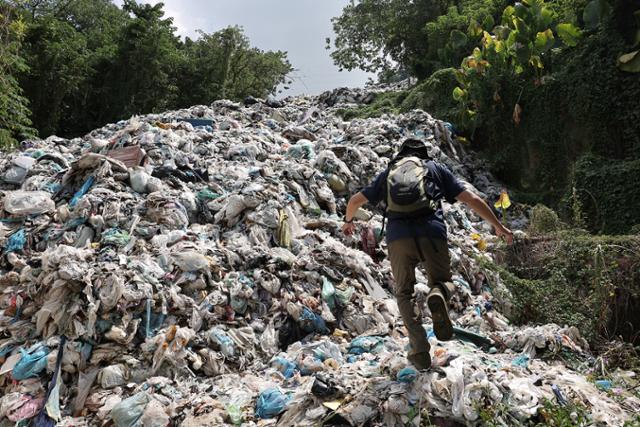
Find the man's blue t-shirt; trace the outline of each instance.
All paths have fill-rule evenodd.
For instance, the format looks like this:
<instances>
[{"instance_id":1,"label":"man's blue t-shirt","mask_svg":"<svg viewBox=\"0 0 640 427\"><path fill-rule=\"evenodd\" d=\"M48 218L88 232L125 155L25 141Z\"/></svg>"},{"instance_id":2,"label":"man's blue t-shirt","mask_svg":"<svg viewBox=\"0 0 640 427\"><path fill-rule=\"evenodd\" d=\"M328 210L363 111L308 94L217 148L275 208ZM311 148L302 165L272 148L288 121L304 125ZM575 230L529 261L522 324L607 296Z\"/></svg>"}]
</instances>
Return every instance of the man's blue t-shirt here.
<instances>
[{"instance_id":1,"label":"man's blue t-shirt","mask_svg":"<svg viewBox=\"0 0 640 427\"><path fill-rule=\"evenodd\" d=\"M465 190L464 186L451 172L446 166L433 161L427 161L424 166L429 170L430 178L435 184L429 194L430 198L438 203L439 208L432 214L426 217L397 219L389 218L387 227L386 236L387 243L400 239L418 236L446 240L447 232L440 201L444 199L451 203L455 203L457 196ZM386 205L387 191L387 182L388 168L376 177L374 181L361 191L371 204L376 204L382 202Z\"/></svg>"}]
</instances>

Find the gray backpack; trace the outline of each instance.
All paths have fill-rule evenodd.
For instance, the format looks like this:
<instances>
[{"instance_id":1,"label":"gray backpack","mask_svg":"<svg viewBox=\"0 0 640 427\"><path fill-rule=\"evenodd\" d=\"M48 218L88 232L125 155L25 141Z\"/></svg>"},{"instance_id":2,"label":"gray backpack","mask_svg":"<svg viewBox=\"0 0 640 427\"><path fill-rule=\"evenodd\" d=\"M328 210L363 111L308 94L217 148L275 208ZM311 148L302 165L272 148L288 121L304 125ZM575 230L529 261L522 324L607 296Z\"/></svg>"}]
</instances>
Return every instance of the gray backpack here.
<instances>
[{"instance_id":1,"label":"gray backpack","mask_svg":"<svg viewBox=\"0 0 640 427\"><path fill-rule=\"evenodd\" d=\"M417 157L411 156L402 158L392 164L389 170L387 178L387 194L386 201L387 205L386 214L389 218L395 218L428 216L437 210L437 203L429 197L427 190L430 179L430 172L423 159Z\"/></svg>"}]
</instances>

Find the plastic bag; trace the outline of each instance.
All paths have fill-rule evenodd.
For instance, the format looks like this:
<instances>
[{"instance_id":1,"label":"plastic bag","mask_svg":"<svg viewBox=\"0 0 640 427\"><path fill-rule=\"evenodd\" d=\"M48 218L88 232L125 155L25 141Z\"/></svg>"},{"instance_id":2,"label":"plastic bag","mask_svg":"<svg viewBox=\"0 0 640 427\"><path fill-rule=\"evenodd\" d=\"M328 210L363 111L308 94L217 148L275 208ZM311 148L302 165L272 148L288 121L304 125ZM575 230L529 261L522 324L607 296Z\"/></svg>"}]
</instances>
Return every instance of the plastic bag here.
<instances>
[{"instance_id":1,"label":"plastic bag","mask_svg":"<svg viewBox=\"0 0 640 427\"><path fill-rule=\"evenodd\" d=\"M335 300L336 290L332 283L325 277L323 275L322 279L323 283L322 290L322 298L332 310L335 306Z\"/></svg>"},{"instance_id":2,"label":"plastic bag","mask_svg":"<svg viewBox=\"0 0 640 427\"><path fill-rule=\"evenodd\" d=\"M264 391L260 394L256 403L256 416L259 418L272 418L284 412L287 404L290 400L290 397L284 394L277 389L273 388Z\"/></svg>"},{"instance_id":3,"label":"plastic bag","mask_svg":"<svg viewBox=\"0 0 640 427\"><path fill-rule=\"evenodd\" d=\"M222 354L228 357L235 357L235 348L233 340L221 329L217 328L213 328L210 333L210 340L218 345Z\"/></svg>"},{"instance_id":4,"label":"plastic bag","mask_svg":"<svg viewBox=\"0 0 640 427\"><path fill-rule=\"evenodd\" d=\"M209 262L205 256L195 251L186 251L188 252L173 253L172 256L174 262L178 267L178 268L184 272L190 272L203 271L209 269Z\"/></svg>"},{"instance_id":5,"label":"plastic bag","mask_svg":"<svg viewBox=\"0 0 640 427\"><path fill-rule=\"evenodd\" d=\"M46 213L55 210L55 204L49 193L42 191L14 191L6 193L4 200L4 208L8 213L16 215L36 215Z\"/></svg>"},{"instance_id":6,"label":"plastic bag","mask_svg":"<svg viewBox=\"0 0 640 427\"><path fill-rule=\"evenodd\" d=\"M277 233L278 243L280 247L290 248L291 244L291 228L288 220L288 216L285 210L281 209L279 213L279 217Z\"/></svg>"},{"instance_id":7,"label":"plastic bag","mask_svg":"<svg viewBox=\"0 0 640 427\"><path fill-rule=\"evenodd\" d=\"M397 380L400 382L406 383L410 383L414 381L417 377L418 373L415 369L408 367L406 367L402 369L397 373Z\"/></svg>"},{"instance_id":8,"label":"plastic bag","mask_svg":"<svg viewBox=\"0 0 640 427\"><path fill-rule=\"evenodd\" d=\"M114 423L118 427L139 427L139 421L151 399L149 395L145 392L141 392L122 401L115 405L111 411L111 417Z\"/></svg>"},{"instance_id":9,"label":"plastic bag","mask_svg":"<svg viewBox=\"0 0 640 427\"><path fill-rule=\"evenodd\" d=\"M446 378L450 382L451 386L452 408L452 412L455 417L463 417L464 405L464 390L465 388L462 363L465 363L459 359L457 359L452 362L451 366L443 368L446 374Z\"/></svg>"},{"instance_id":10,"label":"plastic bag","mask_svg":"<svg viewBox=\"0 0 640 427\"><path fill-rule=\"evenodd\" d=\"M4 178L5 182L18 185L23 183L29 170L30 170L36 161L34 158L26 156L20 156L15 158L12 162L13 166L6 171Z\"/></svg>"},{"instance_id":11,"label":"plastic bag","mask_svg":"<svg viewBox=\"0 0 640 427\"><path fill-rule=\"evenodd\" d=\"M147 192L147 185L151 176L145 172L144 168L138 167L134 167L129 172L129 177L132 189L138 193L143 193Z\"/></svg>"},{"instance_id":12,"label":"plastic bag","mask_svg":"<svg viewBox=\"0 0 640 427\"><path fill-rule=\"evenodd\" d=\"M298 366L294 363L286 359L281 357L276 357L273 362L275 367L288 379L294 376Z\"/></svg>"},{"instance_id":13,"label":"plastic bag","mask_svg":"<svg viewBox=\"0 0 640 427\"><path fill-rule=\"evenodd\" d=\"M364 336L355 338L349 345L349 353L352 354L359 355L365 353L371 353L376 354L382 350L384 346L384 342L383 338L376 336Z\"/></svg>"},{"instance_id":14,"label":"plastic bag","mask_svg":"<svg viewBox=\"0 0 640 427\"><path fill-rule=\"evenodd\" d=\"M41 371L45 369L47 365L47 357L50 351L48 347L41 345L37 345L28 351L21 349L20 348L21 358L12 370L12 377L16 380L23 380L28 378L37 377Z\"/></svg>"},{"instance_id":15,"label":"plastic bag","mask_svg":"<svg viewBox=\"0 0 640 427\"><path fill-rule=\"evenodd\" d=\"M78 191L75 193L69 204L70 207L74 207L78 202L89 190L94 183L95 181L95 177L91 176L89 176Z\"/></svg>"},{"instance_id":16,"label":"plastic bag","mask_svg":"<svg viewBox=\"0 0 640 427\"><path fill-rule=\"evenodd\" d=\"M215 192L214 192L207 188L201 190L197 193L197 197L199 200L203 200L207 201L214 200L221 197L221 195Z\"/></svg>"},{"instance_id":17,"label":"plastic bag","mask_svg":"<svg viewBox=\"0 0 640 427\"><path fill-rule=\"evenodd\" d=\"M26 235L23 227L16 232L11 235L7 240L5 247L5 251L8 253L15 252L23 250L26 243Z\"/></svg>"},{"instance_id":18,"label":"plastic bag","mask_svg":"<svg viewBox=\"0 0 640 427\"><path fill-rule=\"evenodd\" d=\"M322 334L327 334L330 332L326 326L324 319L305 306L302 313L300 316L299 320L302 328L305 332L310 333L316 332Z\"/></svg>"},{"instance_id":19,"label":"plastic bag","mask_svg":"<svg viewBox=\"0 0 640 427\"><path fill-rule=\"evenodd\" d=\"M517 367L523 368L527 368L529 363L530 357L526 354L522 354L512 360L512 366Z\"/></svg>"},{"instance_id":20,"label":"plastic bag","mask_svg":"<svg viewBox=\"0 0 640 427\"><path fill-rule=\"evenodd\" d=\"M266 328L260 337L260 347L266 354L270 356L276 353L278 348L278 339L273 321L271 321Z\"/></svg>"},{"instance_id":21,"label":"plastic bag","mask_svg":"<svg viewBox=\"0 0 640 427\"><path fill-rule=\"evenodd\" d=\"M118 364L105 367L101 369L98 375L98 381L103 389L110 389L119 386L124 385L126 381L127 374L124 365Z\"/></svg>"},{"instance_id":22,"label":"plastic bag","mask_svg":"<svg viewBox=\"0 0 640 427\"><path fill-rule=\"evenodd\" d=\"M105 244L110 244L122 247L122 246L126 246L129 241L131 237L127 231L120 230L116 228L113 228L106 231L102 234L102 242Z\"/></svg>"},{"instance_id":23,"label":"plastic bag","mask_svg":"<svg viewBox=\"0 0 640 427\"><path fill-rule=\"evenodd\" d=\"M79 372L79 376L77 388L77 394L73 402L73 416L79 416L83 409L91 388L99 372L98 368L93 368L85 372Z\"/></svg>"},{"instance_id":24,"label":"plastic bag","mask_svg":"<svg viewBox=\"0 0 640 427\"><path fill-rule=\"evenodd\" d=\"M336 300L341 304L339 305L345 306L349 303L355 291L354 287L349 287L344 290L342 290L338 288L335 289L335 296Z\"/></svg>"},{"instance_id":25,"label":"plastic bag","mask_svg":"<svg viewBox=\"0 0 640 427\"><path fill-rule=\"evenodd\" d=\"M240 425L243 423L242 408L246 406L250 403L251 399L251 395L243 391L239 391L235 390L231 398L226 406L227 413L232 424L236 425Z\"/></svg>"}]
</instances>

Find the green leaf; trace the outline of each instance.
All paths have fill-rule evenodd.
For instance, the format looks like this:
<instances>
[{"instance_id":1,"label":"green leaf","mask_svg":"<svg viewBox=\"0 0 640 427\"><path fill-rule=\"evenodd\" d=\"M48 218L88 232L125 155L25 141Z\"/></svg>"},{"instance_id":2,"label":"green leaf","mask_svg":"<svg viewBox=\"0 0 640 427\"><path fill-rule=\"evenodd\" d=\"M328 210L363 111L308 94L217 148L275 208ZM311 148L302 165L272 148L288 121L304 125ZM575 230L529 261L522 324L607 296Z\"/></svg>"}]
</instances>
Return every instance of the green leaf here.
<instances>
[{"instance_id":1,"label":"green leaf","mask_svg":"<svg viewBox=\"0 0 640 427\"><path fill-rule=\"evenodd\" d=\"M482 58L482 54L481 50L477 47L473 50L472 54L473 58L474 58L477 60L481 60Z\"/></svg>"},{"instance_id":2,"label":"green leaf","mask_svg":"<svg viewBox=\"0 0 640 427\"><path fill-rule=\"evenodd\" d=\"M623 71L627 72L636 73L640 72L640 50L637 50L623 55L618 58L618 68Z\"/></svg>"},{"instance_id":3,"label":"green leaf","mask_svg":"<svg viewBox=\"0 0 640 427\"><path fill-rule=\"evenodd\" d=\"M458 101L458 102L462 101L465 96L466 92L462 89L459 87L455 87L453 91L453 96L454 100Z\"/></svg>"},{"instance_id":4,"label":"green leaf","mask_svg":"<svg viewBox=\"0 0 640 427\"><path fill-rule=\"evenodd\" d=\"M554 42L554 37L553 33L549 28L543 32L537 33L535 41L535 48L540 52L545 52L553 46Z\"/></svg>"},{"instance_id":5,"label":"green leaf","mask_svg":"<svg viewBox=\"0 0 640 427\"><path fill-rule=\"evenodd\" d=\"M482 28L487 31L491 31L495 25L495 22L492 16L491 15L487 15L483 20L482 24Z\"/></svg>"},{"instance_id":6,"label":"green leaf","mask_svg":"<svg viewBox=\"0 0 640 427\"><path fill-rule=\"evenodd\" d=\"M540 23L543 28L545 27L549 27L552 23L554 19L554 12L549 8L545 7L541 10L540 15Z\"/></svg>"},{"instance_id":7,"label":"green leaf","mask_svg":"<svg viewBox=\"0 0 640 427\"><path fill-rule=\"evenodd\" d=\"M521 34L525 37L529 32L529 28L525 21L523 19L518 17L514 17L513 20L513 24L518 32Z\"/></svg>"},{"instance_id":8,"label":"green leaf","mask_svg":"<svg viewBox=\"0 0 640 427\"><path fill-rule=\"evenodd\" d=\"M517 2L516 2L514 6L514 15L522 19L528 18L530 14L529 8L525 5L523 3Z\"/></svg>"},{"instance_id":9,"label":"green leaf","mask_svg":"<svg viewBox=\"0 0 640 427\"><path fill-rule=\"evenodd\" d=\"M464 86L466 83L466 77L465 73L461 70L455 70L454 73L454 75L456 79L458 82L459 83Z\"/></svg>"},{"instance_id":10,"label":"green leaf","mask_svg":"<svg viewBox=\"0 0 640 427\"><path fill-rule=\"evenodd\" d=\"M506 41L506 47L511 50L516 43L517 41L518 32L516 31L511 31Z\"/></svg>"},{"instance_id":11,"label":"green leaf","mask_svg":"<svg viewBox=\"0 0 640 427\"><path fill-rule=\"evenodd\" d=\"M571 46L576 46L581 35L581 31L577 27L572 24L568 23L562 23L557 25L556 30L559 36L566 45Z\"/></svg>"},{"instance_id":12,"label":"green leaf","mask_svg":"<svg viewBox=\"0 0 640 427\"><path fill-rule=\"evenodd\" d=\"M584 10L583 15L583 19L585 23L585 27L589 29L595 29L603 20L610 12L611 8L606 0L591 0L587 5Z\"/></svg>"},{"instance_id":13,"label":"green leaf","mask_svg":"<svg viewBox=\"0 0 640 427\"><path fill-rule=\"evenodd\" d=\"M470 23L468 28L468 32L471 37L478 37L483 34L481 33L483 32L482 28L479 23L475 20L472 19Z\"/></svg>"},{"instance_id":14,"label":"green leaf","mask_svg":"<svg viewBox=\"0 0 640 427\"><path fill-rule=\"evenodd\" d=\"M544 66L540 57L536 55L531 57L529 63L535 68L540 69L540 70L544 68Z\"/></svg>"},{"instance_id":15,"label":"green leaf","mask_svg":"<svg viewBox=\"0 0 640 427\"><path fill-rule=\"evenodd\" d=\"M468 40L467 36L461 31L456 29L455 29L451 31L450 36L450 41L453 46L457 48L459 48L463 47L467 44Z\"/></svg>"},{"instance_id":16,"label":"green leaf","mask_svg":"<svg viewBox=\"0 0 640 427\"><path fill-rule=\"evenodd\" d=\"M507 6L503 12L502 19L502 24L507 25L510 21L511 23L511 19L515 12L515 8L512 6Z\"/></svg>"}]
</instances>

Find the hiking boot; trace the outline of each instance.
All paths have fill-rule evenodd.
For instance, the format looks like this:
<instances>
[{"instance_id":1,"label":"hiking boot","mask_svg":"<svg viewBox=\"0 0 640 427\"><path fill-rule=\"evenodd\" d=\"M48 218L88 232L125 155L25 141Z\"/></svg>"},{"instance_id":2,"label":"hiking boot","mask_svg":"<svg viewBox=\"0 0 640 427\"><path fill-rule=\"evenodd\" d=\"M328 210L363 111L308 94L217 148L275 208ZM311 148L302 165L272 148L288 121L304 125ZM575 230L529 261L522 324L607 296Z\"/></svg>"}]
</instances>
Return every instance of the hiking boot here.
<instances>
[{"instance_id":1,"label":"hiking boot","mask_svg":"<svg viewBox=\"0 0 640 427\"><path fill-rule=\"evenodd\" d=\"M434 327L434 332L437 339L441 341L446 341L451 339L453 335L453 328L452 323L449 317L447 302L442 292L439 288L433 288L430 292L427 298L427 304L430 310Z\"/></svg>"},{"instance_id":2,"label":"hiking boot","mask_svg":"<svg viewBox=\"0 0 640 427\"><path fill-rule=\"evenodd\" d=\"M422 352L418 353L412 354L407 355L407 358L412 365L417 369L415 370L421 371L428 370L431 366L431 358L429 352Z\"/></svg>"}]
</instances>

